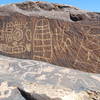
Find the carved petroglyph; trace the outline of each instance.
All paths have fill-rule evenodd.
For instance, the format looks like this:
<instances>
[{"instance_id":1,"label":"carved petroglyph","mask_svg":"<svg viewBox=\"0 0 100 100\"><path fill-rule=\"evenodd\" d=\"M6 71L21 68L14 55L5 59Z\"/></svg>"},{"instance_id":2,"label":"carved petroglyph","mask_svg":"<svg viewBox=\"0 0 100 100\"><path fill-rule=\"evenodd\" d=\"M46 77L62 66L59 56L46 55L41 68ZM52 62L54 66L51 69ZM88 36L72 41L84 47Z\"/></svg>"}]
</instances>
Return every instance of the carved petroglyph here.
<instances>
[{"instance_id":1,"label":"carved petroglyph","mask_svg":"<svg viewBox=\"0 0 100 100\"><path fill-rule=\"evenodd\" d=\"M7 82L2 82L0 85L0 99L5 98L9 98L7 97L11 96L12 90L16 88L17 87L9 87Z\"/></svg>"},{"instance_id":2,"label":"carved petroglyph","mask_svg":"<svg viewBox=\"0 0 100 100\"><path fill-rule=\"evenodd\" d=\"M23 31L21 30L16 30L14 31L13 40L18 41L22 40L23 38Z\"/></svg>"},{"instance_id":3,"label":"carved petroglyph","mask_svg":"<svg viewBox=\"0 0 100 100\"><path fill-rule=\"evenodd\" d=\"M37 19L36 25L34 30L34 34L33 37L34 37L33 42L33 59L35 58L39 58L42 59L40 58L47 60L51 58L53 54L53 53L52 49L53 51L52 46L52 33L50 28L50 24L48 19L39 19L38 21Z\"/></svg>"},{"instance_id":4,"label":"carved petroglyph","mask_svg":"<svg viewBox=\"0 0 100 100\"><path fill-rule=\"evenodd\" d=\"M98 58L99 57L100 59L99 53L97 56L94 52L95 50L99 50L100 48L100 41L99 34L100 36L99 32L97 35L96 32L97 34L96 29L93 33L93 31L90 31L96 28L92 28L91 26L91 30L87 33L89 34L86 34L86 38L87 40L86 41L88 42L83 42L85 43L81 46L89 53L86 55L90 56L88 55L93 56L94 56ZM99 28L99 30L100 30L100 29ZM91 35L91 33L92 33L92 34ZM93 34L94 34L94 35L93 36Z\"/></svg>"},{"instance_id":5,"label":"carved petroglyph","mask_svg":"<svg viewBox=\"0 0 100 100\"><path fill-rule=\"evenodd\" d=\"M54 45L55 50L58 50L62 52L62 53L65 52L65 53L71 51L69 49L69 45L73 44L72 43L71 39L65 35L66 24L65 26L64 24L63 28L60 28L60 26L57 30L55 27L55 33L54 34L56 43L57 42L55 46ZM67 32L69 30L69 26L67 24L67 29L68 27Z\"/></svg>"},{"instance_id":6,"label":"carved petroglyph","mask_svg":"<svg viewBox=\"0 0 100 100\"><path fill-rule=\"evenodd\" d=\"M22 53L26 51L26 48L25 47L21 45L15 46L10 46L6 44L0 44L0 51L7 53L13 54Z\"/></svg>"},{"instance_id":7,"label":"carved petroglyph","mask_svg":"<svg viewBox=\"0 0 100 100\"><path fill-rule=\"evenodd\" d=\"M30 43L32 40L32 33L30 29L28 29L27 28L26 32L25 36L26 34L26 38Z\"/></svg>"},{"instance_id":8,"label":"carved petroglyph","mask_svg":"<svg viewBox=\"0 0 100 100\"><path fill-rule=\"evenodd\" d=\"M93 31L95 29L95 25L93 28L93 26L89 27L87 25L88 29L87 28L86 33L84 35L85 39L84 37L83 40L79 43L81 43L78 51L77 54L75 62L73 66L74 66L77 64L75 63L84 64L88 66L94 67L95 65L94 71L98 70L97 69L97 67L100 63L100 55L95 52L98 52L100 49L100 41L99 34L100 36L99 32ZM83 27L85 26L83 26L82 29L84 29ZM82 31L84 32L85 30ZM83 57L82 55L83 52ZM93 62L94 60L94 64Z\"/></svg>"},{"instance_id":9,"label":"carved petroglyph","mask_svg":"<svg viewBox=\"0 0 100 100\"><path fill-rule=\"evenodd\" d=\"M3 26L0 33L1 33L0 36L0 40L3 41L5 40L6 43L8 43L12 42L13 39L12 38L13 27L12 22L6 24L4 23L3 22Z\"/></svg>"},{"instance_id":10,"label":"carved petroglyph","mask_svg":"<svg viewBox=\"0 0 100 100\"><path fill-rule=\"evenodd\" d=\"M83 40L82 40L80 44L80 46L77 53L74 64L73 67L75 65L78 60L77 58L78 58L81 48Z\"/></svg>"},{"instance_id":11,"label":"carved petroglyph","mask_svg":"<svg viewBox=\"0 0 100 100\"><path fill-rule=\"evenodd\" d=\"M0 26L0 50L1 52L13 55L16 57L17 56L21 58L28 58L38 60L45 61L62 66L65 66L72 67L76 68L78 65L79 69L81 69L80 66L89 66L85 68L87 69L91 66L94 68L95 65L95 71L97 66L98 68L100 61L100 36L99 31L100 29L98 25L86 25L83 23L73 23L55 20L55 21L44 18L40 17L42 18L33 18L27 21L28 20L23 21L17 20L13 20L5 23L5 21L2 26L1 28ZM29 21L33 20L32 21L32 22Z\"/></svg>"},{"instance_id":12,"label":"carved petroglyph","mask_svg":"<svg viewBox=\"0 0 100 100\"><path fill-rule=\"evenodd\" d=\"M26 50L29 52L31 52L31 45L32 44L28 43L26 45Z\"/></svg>"},{"instance_id":13,"label":"carved petroglyph","mask_svg":"<svg viewBox=\"0 0 100 100\"><path fill-rule=\"evenodd\" d=\"M28 23L18 22L20 21L16 21L12 22L4 23L2 28L0 32L1 33L0 36L0 51L10 54L14 54L23 53L26 51L30 51L31 46L26 44L26 46L24 42L25 41L24 38L26 35L27 40L30 41L31 41L31 35L30 37L31 33L30 28L29 30L27 26L26 28L27 24ZM25 33L25 36L24 35Z\"/></svg>"},{"instance_id":14,"label":"carved petroglyph","mask_svg":"<svg viewBox=\"0 0 100 100\"><path fill-rule=\"evenodd\" d=\"M47 63L35 61L29 60L25 60L17 59L1 56L0 60L1 59L4 63L5 60L5 62L9 61L9 70L5 71L6 70L1 70L4 72L2 73L1 72L0 71L1 77L1 82L3 78L3 81L4 79L4 78L8 79L9 85L12 85L13 86L13 83L17 82L23 84L23 82L28 83L30 83L31 86L34 82L41 83L42 83L46 85L46 83L54 84L59 87L61 85L67 87L67 86L70 87L70 86L75 89L75 87L79 89L90 87L94 89L94 88L98 89L99 85L99 78L98 74L93 76L97 76L93 78L95 79L91 79L91 75L93 75L94 74L90 74L78 71L71 69L69 69L57 66L51 65ZM9 77L11 77L11 81L10 83ZM17 85L15 84L14 86L20 86L19 84ZM2 74L4 75L4 77L2 77ZM1 61L2 65L4 64ZM5 77L5 74L7 76ZM97 84L98 82L98 86ZM7 68L8 70L8 67Z\"/></svg>"}]
</instances>

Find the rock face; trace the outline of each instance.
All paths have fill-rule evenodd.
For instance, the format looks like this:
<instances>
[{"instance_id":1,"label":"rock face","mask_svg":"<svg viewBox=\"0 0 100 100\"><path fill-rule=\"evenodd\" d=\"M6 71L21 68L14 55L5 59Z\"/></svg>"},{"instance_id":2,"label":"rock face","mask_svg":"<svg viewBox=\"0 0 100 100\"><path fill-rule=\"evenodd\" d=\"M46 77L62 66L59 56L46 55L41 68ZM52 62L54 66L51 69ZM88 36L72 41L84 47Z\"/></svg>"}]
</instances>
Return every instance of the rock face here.
<instances>
[{"instance_id":1,"label":"rock face","mask_svg":"<svg viewBox=\"0 0 100 100\"><path fill-rule=\"evenodd\" d=\"M66 68L49 64L49 63L42 62L31 60L26 60L13 58L2 56L0 54L0 100L13 100L14 97L14 100L100 100L100 74L96 74L83 72L76 70Z\"/></svg>"},{"instance_id":2,"label":"rock face","mask_svg":"<svg viewBox=\"0 0 100 100\"><path fill-rule=\"evenodd\" d=\"M0 54L1 54L14 57L31 59L36 60L44 61L53 64L61 66L66 67L77 69L83 71L91 72L96 73L100 73L100 14L98 13L89 12L81 10L71 6L64 5L54 4L43 2L25 2L27 3L13 4L1 6L0 7Z\"/></svg>"}]
</instances>

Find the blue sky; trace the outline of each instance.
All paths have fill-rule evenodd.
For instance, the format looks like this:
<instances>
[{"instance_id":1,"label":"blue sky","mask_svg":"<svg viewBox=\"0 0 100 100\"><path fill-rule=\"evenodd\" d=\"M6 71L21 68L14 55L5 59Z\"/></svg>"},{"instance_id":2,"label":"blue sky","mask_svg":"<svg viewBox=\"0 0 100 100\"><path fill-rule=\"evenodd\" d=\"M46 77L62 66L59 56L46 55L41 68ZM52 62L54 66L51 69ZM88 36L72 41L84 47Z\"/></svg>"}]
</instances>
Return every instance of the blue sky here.
<instances>
[{"instance_id":1,"label":"blue sky","mask_svg":"<svg viewBox=\"0 0 100 100\"><path fill-rule=\"evenodd\" d=\"M100 0L39 0L42 1L46 1L58 3L64 4L68 4L79 8L91 11L100 12ZM6 4L18 2L27 1L29 0L0 0L0 4ZM30 0L33 1L38 1L36 0Z\"/></svg>"}]
</instances>

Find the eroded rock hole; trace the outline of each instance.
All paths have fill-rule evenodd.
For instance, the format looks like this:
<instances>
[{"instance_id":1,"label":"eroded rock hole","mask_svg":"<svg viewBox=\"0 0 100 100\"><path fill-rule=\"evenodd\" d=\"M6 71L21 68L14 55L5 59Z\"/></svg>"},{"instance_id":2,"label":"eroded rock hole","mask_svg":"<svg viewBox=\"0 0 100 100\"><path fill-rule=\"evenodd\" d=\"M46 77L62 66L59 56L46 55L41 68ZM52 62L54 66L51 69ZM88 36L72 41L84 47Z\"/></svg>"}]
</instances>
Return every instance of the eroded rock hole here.
<instances>
[{"instance_id":1,"label":"eroded rock hole","mask_svg":"<svg viewBox=\"0 0 100 100\"><path fill-rule=\"evenodd\" d=\"M75 21L79 21L83 20L83 19L82 15L78 14L70 14L70 18L71 20L77 22Z\"/></svg>"}]
</instances>

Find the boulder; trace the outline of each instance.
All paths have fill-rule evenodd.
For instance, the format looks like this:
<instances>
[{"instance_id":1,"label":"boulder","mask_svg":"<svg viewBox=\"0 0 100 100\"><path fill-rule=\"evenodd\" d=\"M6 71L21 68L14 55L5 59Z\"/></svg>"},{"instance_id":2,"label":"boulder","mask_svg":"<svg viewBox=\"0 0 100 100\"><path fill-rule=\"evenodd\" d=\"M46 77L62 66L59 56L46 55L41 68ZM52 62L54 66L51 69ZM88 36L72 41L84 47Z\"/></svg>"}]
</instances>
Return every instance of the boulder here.
<instances>
[{"instance_id":1,"label":"boulder","mask_svg":"<svg viewBox=\"0 0 100 100\"><path fill-rule=\"evenodd\" d=\"M12 58L0 55L0 100L100 100L100 74L98 74L88 73L76 70L58 66L54 65L44 62L32 60L28 60L22 59Z\"/></svg>"},{"instance_id":2,"label":"boulder","mask_svg":"<svg viewBox=\"0 0 100 100\"><path fill-rule=\"evenodd\" d=\"M22 3L11 4L5 5L1 5L0 8L0 100L100 100L100 13L84 11L72 6L66 5L57 4L45 2L24 2Z\"/></svg>"},{"instance_id":3,"label":"boulder","mask_svg":"<svg viewBox=\"0 0 100 100\"><path fill-rule=\"evenodd\" d=\"M5 5L1 5L0 8L0 54L17 58L24 58L34 60L49 62L49 63L64 67L77 69L83 71L95 73L100 73L100 13L84 11L72 6L66 5L55 4L46 2L23 2L25 3L20 3Z\"/></svg>"}]
</instances>

